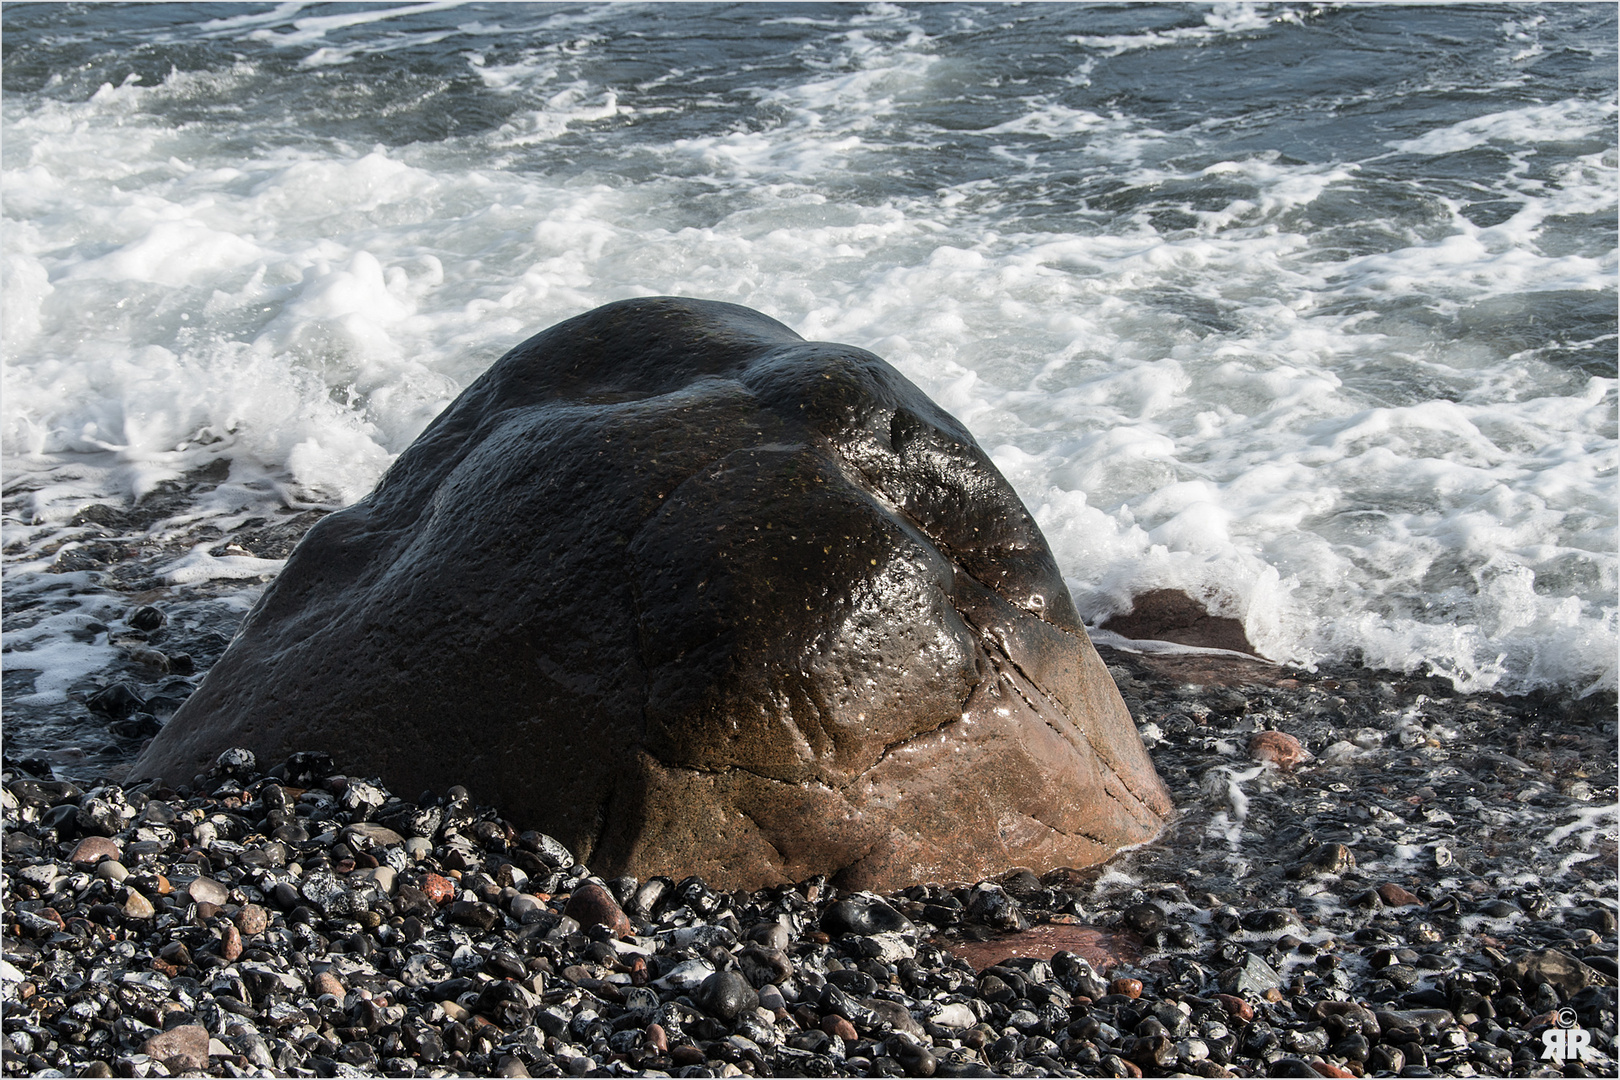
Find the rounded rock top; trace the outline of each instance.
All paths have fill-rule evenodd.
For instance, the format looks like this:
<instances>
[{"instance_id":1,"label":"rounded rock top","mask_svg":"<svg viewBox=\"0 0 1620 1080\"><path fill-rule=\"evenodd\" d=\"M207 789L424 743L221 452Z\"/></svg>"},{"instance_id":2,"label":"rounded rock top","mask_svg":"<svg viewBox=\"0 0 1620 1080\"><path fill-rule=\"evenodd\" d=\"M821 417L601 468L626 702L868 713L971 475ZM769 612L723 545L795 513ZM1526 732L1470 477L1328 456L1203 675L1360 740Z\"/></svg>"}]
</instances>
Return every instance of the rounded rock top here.
<instances>
[{"instance_id":1,"label":"rounded rock top","mask_svg":"<svg viewBox=\"0 0 1620 1080\"><path fill-rule=\"evenodd\" d=\"M683 871L730 889L827 875L841 887L881 889L914 880L976 880L1012 866L1088 866L1157 834L1171 807L1118 692L1087 637L1044 536L1009 484L963 426L879 357L849 345L805 340L778 321L741 306L672 296L614 302L559 324L519 345L482 374L402 453L368 497L313 526L228 650L137 762L134 774L182 781L242 749L266 761L314 746L402 791L461 784L568 847L606 878ZM345 808L370 812L353 784L341 795Z\"/></svg>"}]
</instances>

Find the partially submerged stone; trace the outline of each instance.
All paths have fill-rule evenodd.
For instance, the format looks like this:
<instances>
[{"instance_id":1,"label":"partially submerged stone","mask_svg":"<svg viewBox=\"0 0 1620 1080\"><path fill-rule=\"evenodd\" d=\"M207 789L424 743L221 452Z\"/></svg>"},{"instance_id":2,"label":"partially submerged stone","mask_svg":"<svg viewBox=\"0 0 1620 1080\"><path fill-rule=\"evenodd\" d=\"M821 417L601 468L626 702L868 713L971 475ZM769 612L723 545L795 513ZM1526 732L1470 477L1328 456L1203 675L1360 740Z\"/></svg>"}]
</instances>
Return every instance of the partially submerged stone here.
<instances>
[{"instance_id":1,"label":"partially submerged stone","mask_svg":"<svg viewBox=\"0 0 1620 1080\"><path fill-rule=\"evenodd\" d=\"M311 528L225 655L142 756L134 772L184 783L229 747L249 747L265 761L313 747L402 791L461 784L570 846L599 874L695 873L729 888L832 874L843 886L881 889L921 880L978 879L1011 866L1088 865L1155 835L1171 808L1110 677L1088 640L1044 539L1018 498L965 429L880 358L851 346L805 341L773 319L734 305L669 297L610 303L522 343L477 380L404 452L368 497Z\"/></svg>"},{"instance_id":2,"label":"partially submerged stone","mask_svg":"<svg viewBox=\"0 0 1620 1080\"><path fill-rule=\"evenodd\" d=\"M1099 627L1127 638L1163 641L1203 648L1211 648L1258 655L1247 637L1242 620L1213 614L1199 601L1176 589L1155 589L1133 596L1130 612L1112 615L1101 623Z\"/></svg>"}]
</instances>

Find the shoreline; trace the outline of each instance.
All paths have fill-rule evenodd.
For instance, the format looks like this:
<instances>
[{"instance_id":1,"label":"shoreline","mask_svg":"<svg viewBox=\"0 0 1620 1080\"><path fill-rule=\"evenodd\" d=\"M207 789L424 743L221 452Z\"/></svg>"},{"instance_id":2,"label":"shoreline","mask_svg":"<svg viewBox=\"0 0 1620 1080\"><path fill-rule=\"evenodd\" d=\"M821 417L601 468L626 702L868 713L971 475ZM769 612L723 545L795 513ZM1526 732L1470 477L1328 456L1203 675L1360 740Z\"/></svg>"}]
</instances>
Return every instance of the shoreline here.
<instances>
[{"instance_id":1,"label":"shoreline","mask_svg":"<svg viewBox=\"0 0 1620 1080\"><path fill-rule=\"evenodd\" d=\"M6 1076L58 1067L66 1075L161 1074L138 1054L167 1025L206 1048L209 1075L1171 1075L1583 1075L1613 1070L1616 963L1614 708L1611 696L1575 702L1453 694L1437 680L1351 670L1309 673L1263 665L1268 682L1234 678L1230 660L1194 678L1193 663L1104 648L1102 653L1181 812L1160 838L1091 868L904 889L881 904L816 881L745 894L713 893L693 881L591 882L564 851L463 801L409 809L359 778L284 774L279 784L222 766L209 793L137 792L125 820L115 788L55 803L13 773L7 781ZM1572 1008L1598 1059L1556 1070L1540 1057L1559 1008ZM71 866L70 855L90 829L111 830L128 871ZM630 923L594 929L569 906L591 891ZM296 789L291 832L274 841L266 807ZM95 1038L107 1073L73 1056ZM249 906L261 910L265 928L248 935L241 924ZM404 835L438 812L432 839Z\"/></svg>"}]
</instances>

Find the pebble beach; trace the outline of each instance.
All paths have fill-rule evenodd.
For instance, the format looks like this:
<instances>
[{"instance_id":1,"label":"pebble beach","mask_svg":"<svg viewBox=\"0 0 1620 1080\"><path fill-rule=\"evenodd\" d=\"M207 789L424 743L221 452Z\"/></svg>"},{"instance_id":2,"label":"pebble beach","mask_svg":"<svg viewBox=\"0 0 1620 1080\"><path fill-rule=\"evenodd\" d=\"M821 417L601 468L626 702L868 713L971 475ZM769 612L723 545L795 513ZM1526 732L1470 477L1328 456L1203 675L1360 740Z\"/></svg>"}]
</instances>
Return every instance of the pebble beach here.
<instances>
[{"instance_id":1,"label":"pebble beach","mask_svg":"<svg viewBox=\"0 0 1620 1080\"><path fill-rule=\"evenodd\" d=\"M54 779L40 762L6 762L4 1071L7 1076L1079 1076L1606 1076L1615 1070L1616 931L1615 702L1457 695L1440 682L1357 670L1304 672L1211 652L1141 653L1101 649L1181 813L1159 839L1087 870L1014 868L990 881L920 883L888 896L844 892L822 879L727 894L691 877L599 880L557 842L474 802L465 790L397 794L315 752L267 764L235 750L186 787ZM1548 1060L1546 1031L1586 1031L1585 1060Z\"/></svg>"},{"instance_id":2,"label":"pebble beach","mask_svg":"<svg viewBox=\"0 0 1620 1080\"><path fill-rule=\"evenodd\" d=\"M4 707L0 1072L7 1076L1612 1076L1617 1075L1617 676L1616 7L1606 4L515 4L6 4L0 138L5 393L0 411L0 693ZM644 880L602 877L485 790L390 791L358 761L227 753L182 786L143 782L128 767L209 673L312 523L361 499L438 414L515 342L609 301L664 293L729 301L883 357L971 432L1033 516L1178 811L1158 838L1089 868L1010 867L987 881L915 881L881 897L810 879L750 892L718 891L673 865ZM1153 595L1187 598L1256 655L1157 644L1113 634Z\"/></svg>"}]
</instances>

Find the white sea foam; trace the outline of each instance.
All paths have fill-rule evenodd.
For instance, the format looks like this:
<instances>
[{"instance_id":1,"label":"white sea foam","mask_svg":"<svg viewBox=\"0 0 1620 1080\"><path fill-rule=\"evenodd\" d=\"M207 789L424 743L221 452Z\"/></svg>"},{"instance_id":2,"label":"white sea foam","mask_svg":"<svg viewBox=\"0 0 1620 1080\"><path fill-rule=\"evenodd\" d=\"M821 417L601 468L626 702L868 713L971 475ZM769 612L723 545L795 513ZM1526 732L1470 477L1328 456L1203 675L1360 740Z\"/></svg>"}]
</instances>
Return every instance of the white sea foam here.
<instances>
[{"instance_id":1,"label":"white sea foam","mask_svg":"<svg viewBox=\"0 0 1620 1080\"><path fill-rule=\"evenodd\" d=\"M854 9L805 51L812 75L753 93L773 121L641 142L623 176L519 167L572 133L651 121L630 87L590 81L576 61L602 45L591 33L496 62L467 57L484 85L524 103L507 121L479 134L383 148L325 139L225 152L209 124L170 125L167 105L233 95L262 74L245 59L215 71L109 84L83 100L4 101L4 450L8 483L32 485L31 516L59 524L94 496L133 496L221 454L233 458L233 513L258 500L338 505L360 498L386 466L486 364L530 333L610 299L663 292L748 303L813 337L851 342L884 355L973 430L1036 514L1085 617L1100 621L1149 588L1179 588L1239 620L1265 657L1303 663L1346 658L1449 675L1464 689L1616 686L1616 379L1571 376L1550 354L1556 331L1509 350L1469 334L1475 312L1539 310L1537 298L1613 290L1617 256L1561 234L1573 217L1613 211L1616 180L1612 105L1572 100L1441 122L1382 151L1440 157L1491 147L1518 158L1492 182L1507 216L1479 225L1459 197L1437 193L1422 225L1388 219L1376 244L1349 226L1311 227L1305 217L1376 196L1372 162L1302 163L1265 151L1211 163L1145 153L1175 137L1124 111L1077 108L1047 94L1009 99L1005 118L980 130L1007 163L1007 178L854 199L835 194L847 178L902 175L934 152L908 144L903 115L946 70L913 8ZM1031 226L1011 180L1042 175L1033 145L1058 140L1144 207L1121 218L1078 204L1061 229ZM432 5L335 15L290 6L206 23L208 34L264 34L290 50L344 49L335 31ZM1219 7L1198 27L1073 41L1078 60L1128 49L1175 47L1261 30L1292 9ZM1606 141L1549 177L1525 171L1538 146ZM172 572L213 576L228 561L203 554Z\"/></svg>"},{"instance_id":2,"label":"white sea foam","mask_svg":"<svg viewBox=\"0 0 1620 1080\"><path fill-rule=\"evenodd\" d=\"M1286 8L1273 12L1271 5L1247 3L1217 3L1205 14L1201 25L1179 27L1166 30L1152 30L1136 34L1076 35L1072 39L1075 43L1115 54L1141 49L1191 44L1197 45L1219 40L1233 34L1262 29L1273 22L1298 20L1299 15L1294 11Z\"/></svg>"}]
</instances>

